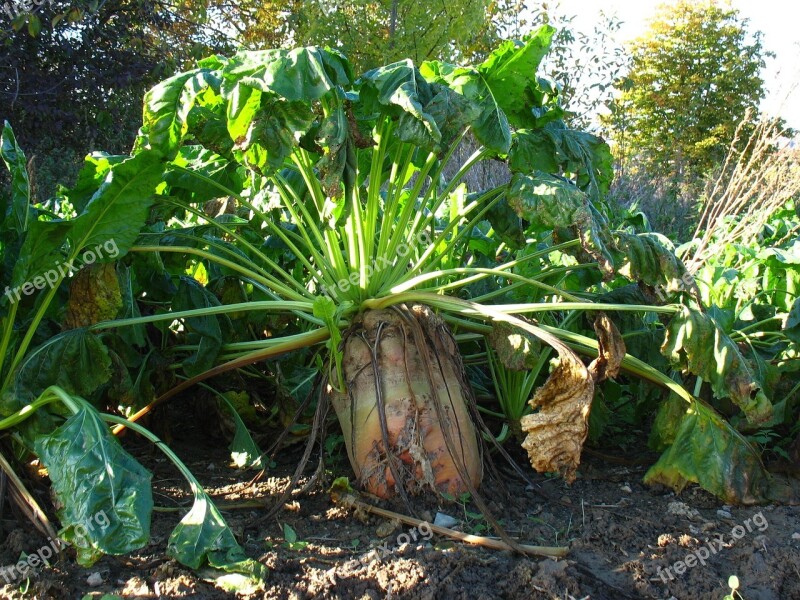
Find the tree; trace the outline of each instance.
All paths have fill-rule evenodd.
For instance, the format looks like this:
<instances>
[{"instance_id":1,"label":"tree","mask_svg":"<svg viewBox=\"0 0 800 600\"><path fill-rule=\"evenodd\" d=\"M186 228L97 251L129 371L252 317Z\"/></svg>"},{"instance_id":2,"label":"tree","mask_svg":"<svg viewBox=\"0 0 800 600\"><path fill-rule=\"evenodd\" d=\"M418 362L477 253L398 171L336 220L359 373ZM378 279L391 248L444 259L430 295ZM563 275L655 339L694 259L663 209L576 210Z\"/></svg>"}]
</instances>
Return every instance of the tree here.
<instances>
[{"instance_id":1,"label":"tree","mask_svg":"<svg viewBox=\"0 0 800 600\"><path fill-rule=\"evenodd\" d=\"M9 22L7 13L0 16L0 117L11 122L20 141L30 151L34 198L43 201L52 196L58 183L67 184L72 181L85 153L101 148L114 154L130 151L141 117L141 97L149 87L199 58L217 52L230 52L233 48L227 35L208 22L207 2L186 2L178 6L147 0L123 0L111 2L53 0L48 3L29 4L27 11L16 5L13 19Z\"/></svg>"},{"instance_id":2,"label":"tree","mask_svg":"<svg viewBox=\"0 0 800 600\"><path fill-rule=\"evenodd\" d=\"M357 76L375 67L409 57L416 64L435 59L454 61L465 58L475 50L476 34L491 28L493 12L488 0L466 0L454 3L446 0L435 0L431 2L419 2L411 0L306 0L296 22L295 43L301 45L326 45L338 48L349 57Z\"/></svg>"},{"instance_id":3,"label":"tree","mask_svg":"<svg viewBox=\"0 0 800 600\"><path fill-rule=\"evenodd\" d=\"M521 36L530 29L525 18L525 6L523 0L464 0L456 3L439 0L421 3L407 0L287 0L280 2L268 0L244 0L233 3L228 0L190 0L174 3L164 0L158 4L163 10L188 24L187 29L197 34L196 23L203 23L202 31L218 44L225 42L248 49L265 49L298 46L327 46L338 49L349 57L356 75L378 66L408 58L417 63L434 59L462 62L483 60L502 39Z\"/></svg>"},{"instance_id":4,"label":"tree","mask_svg":"<svg viewBox=\"0 0 800 600\"><path fill-rule=\"evenodd\" d=\"M621 155L626 162L635 157L638 165L678 183L702 175L724 158L727 149L734 139L736 128L749 110L755 111L764 95L764 83L759 73L768 54L762 49L761 32L750 33L747 19L740 19L738 11L715 1L696 3L682 0L674 4L660 7L646 34L631 45L632 62L630 71L609 121Z\"/></svg>"},{"instance_id":5,"label":"tree","mask_svg":"<svg viewBox=\"0 0 800 600\"><path fill-rule=\"evenodd\" d=\"M565 112L565 120L571 128L593 130L598 126L597 117L601 110L612 102L615 94L614 84L629 68L629 57L623 46L617 40L622 21L616 17L607 15L601 11L599 19L594 23L590 32L576 27L574 22L577 15L564 12L559 3L543 3L530 9L526 14L530 16L533 25L548 24L556 28L550 52L543 63L543 69L558 83Z\"/></svg>"}]
</instances>

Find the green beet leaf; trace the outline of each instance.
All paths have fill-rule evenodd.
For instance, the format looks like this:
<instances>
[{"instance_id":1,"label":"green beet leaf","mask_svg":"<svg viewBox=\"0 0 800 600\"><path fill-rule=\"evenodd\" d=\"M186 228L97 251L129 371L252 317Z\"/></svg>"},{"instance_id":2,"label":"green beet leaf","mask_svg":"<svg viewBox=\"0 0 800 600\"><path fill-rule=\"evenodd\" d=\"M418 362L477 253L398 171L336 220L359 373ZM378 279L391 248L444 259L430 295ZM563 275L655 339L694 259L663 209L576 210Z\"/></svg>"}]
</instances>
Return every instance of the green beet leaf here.
<instances>
[{"instance_id":1,"label":"green beet leaf","mask_svg":"<svg viewBox=\"0 0 800 600\"><path fill-rule=\"evenodd\" d=\"M238 83L268 93L272 93L290 101L301 101L309 103L325 96L338 87L348 85L352 80L351 68L347 60L336 51L313 47L284 50L243 51L226 60L221 71L224 83L221 89L224 97L231 98ZM239 100L236 105L241 106L243 101Z\"/></svg>"},{"instance_id":2,"label":"green beet leaf","mask_svg":"<svg viewBox=\"0 0 800 600\"><path fill-rule=\"evenodd\" d=\"M126 253L137 237L148 216L150 207L153 203L153 194L162 177L163 166L157 155L149 152L144 152L113 166L109 174L88 202L84 212L71 222L71 228L68 235L75 253L83 249L91 249L108 244L111 251L102 259L106 261L113 260Z\"/></svg>"},{"instance_id":3,"label":"green beet leaf","mask_svg":"<svg viewBox=\"0 0 800 600\"><path fill-rule=\"evenodd\" d=\"M594 202L600 199L607 193L613 178L613 158L607 144L600 138L588 133L567 128L561 121L546 124L542 129L520 129L513 134L512 146L508 156L511 171L527 174L536 170L554 174L567 173L574 177L578 188L586 192Z\"/></svg>"},{"instance_id":4,"label":"green beet leaf","mask_svg":"<svg viewBox=\"0 0 800 600\"><path fill-rule=\"evenodd\" d=\"M476 103L446 86L434 83L431 88L434 95L430 102L425 105L426 112L434 118L442 135L441 146L448 147L462 131L467 126L474 122L480 114L480 109Z\"/></svg>"},{"instance_id":5,"label":"green beet leaf","mask_svg":"<svg viewBox=\"0 0 800 600\"><path fill-rule=\"evenodd\" d=\"M158 84L146 93L144 99L143 123L134 146L134 155L149 149L170 160L176 155L187 132L189 114L203 91L210 87L217 88L220 82L217 76L209 69L201 68L176 75Z\"/></svg>"},{"instance_id":6,"label":"green beet leaf","mask_svg":"<svg viewBox=\"0 0 800 600\"><path fill-rule=\"evenodd\" d=\"M401 141L413 143L428 149L436 147L442 139L442 133L433 116L426 111L426 105L432 101L434 95L432 87L409 59L372 70L361 76L360 100L365 104L365 110L370 111L380 106L387 107L392 115L398 116L398 125L395 133Z\"/></svg>"},{"instance_id":7,"label":"green beet leaf","mask_svg":"<svg viewBox=\"0 0 800 600\"><path fill-rule=\"evenodd\" d=\"M243 573L255 580L263 580L267 574L266 567L254 560L247 557L222 516L209 496L202 489L194 488L194 502L190 511L186 514L170 536L167 549L167 554L190 568L197 569L207 562L210 567L231 573Z\"/></svg>"},{"instance_id":8,"label":"green beet leaf","mask_svg":"<svg viewBox=\"0 0 800 600\"><path fill-rule=\"evenodd\" d=\"M346 112L341 103L337 102L335 107L326 118L322 120L316 140L322 149L323 155L317 164L320 174L320 182L324 191L333 198L341 196L341 185L343 181L349 190L355 183L355 170L351 164L355 159L352 138ZM302 189L301 194L306 191Z\"/></svg>"},{"instance_id":9,"label":"green beet leaf","mask_svg":"<svg viewBox=\"0 0 800 600\"><path fill-rule=\"evenodd\" d=\"M61 538L76 548L78 564L88 567L104 554L120 555L131 552L145 545L149 539L151 513L153 505L150 483L152 475L123 449L99 415L92 407L83 402L81 409L51 434L38 437L34 445L35 451L47 469L60 507L57 512L62 525Z\"/></svg>"},{"instance_id":10,"label":"green beet leaf","mask_svg":"<svg viewBox=\"0 0 800 600\"><path fill-rule=\"evenodd\" d=\"M21 235L27 230L28 224L30 204L30 186L25 155L17 143L12 129L9 123L5 120L0 143L0 154L11 176L11 203L0 215L0 228L16 231L17 235Z\"/></svg>"},{"instance_id":11,"label":"green beet leaf","mask_svg":"<svg viewBox=\"0 0 800 600\"><path fill-rule=\"evenodd\" d=\"M683 305L680 311L673 316L667 327L665 339L661 351L675 367L688 371L711 383L714 395L718 398L731 398L742 410L750 423L756 424L768 422L772 416L772 406L763 391L763 385L736 345L722 330L711 316Z\"/></svg>"},{"instance_id":12,"label":"green beet leaf","mask_svg":"<svg viewBox=\"0 0 800 600\"><path fill-rule=\"evenodd\" d=\"M515 127L536 127L537 121L533 109L542 107L542 93L536 74L543 57L547 54L555 31L554 27L546 25L529 34L523 43L512 41L503 42L477 69L499 105L507 116L510 123Z\"/></svg>"},{"instance_id":13,"label":"green beet leaf","mask_svg":"<svg viewBox=\"0 0 800 600\"><path fill-rule=\"evenodd\" d=\"M557 149L551 136L545 130L538 130L520 129L512 134L512 142L508 157L509 168L514 172L528 174L534 171L541 171L555 174L559 172L561 162L557 153Z\"/></svg>"},{"instance_id":14,"label":"green beet leaf","mask_svg":"<svg viewBox=\"0 0 800 600\"><path fill-rule=\"evenodd\" d=\"M259 90L241 83L237 83L229 94L227 107L226 124L229 135L232 140L238 140L246 135L252 121L261 108L263 93Z\"/></svg>"},{"instance_id":15,"label":"green beet leaf","mask_svg":"<svg viewBox=\"0 0 800 600\"><path fill-rule=\"evenodd\" d=\"M500 240L513 249L520 249L525 247L526 243L526 239L523 231L520 217L509 205L507 199L503 198L491 206L491 207L486 213L486 218L492 226L494 232Z\"/></svg>"},{"instance_id":16,"label":"green beet leaf","mask_svg":"<svg viewBox=\"0 0 800 600\"><path fill-rule=\"evenodd\" d=\"M66 236L71 227L71 222L65 221L32 221L29 225L16 262L13 267L11 282L11 286L15 299L26 291L24 287L26 283L32 284L35 278L49 273L49 281L60 281L64 273L68 271L70 263L64 260L64 254L63 249ZM18 294L13 290L20 290Z\"/></svg>"},{"instance_id":17,"label":"green beet leaf","mask_svg":"<svg viewBox=\"0 0 800 600\"><path fill-rule=\"evenodd\" d=\"M189 342L199 344L196 353L183 361L183 365L189 375L195 375L212 367L221 349L223 337L221 322L229 326L224 315L212 315L201 317L191 317L184 320L184 325L189 335ZM199 309L220 306L220 302L215 296L195 280L189 277L181 277L177 293L173 299L172 310L177 311Z\"/></svg>"},{"instance_id":18,"label":"green beet leaf","mask_svg":"<svg viewBox=\"0 0 800 600\"><path fill-rule=\"evenodd\" d=\"M247 392L230 391L222 393L209 386L201 383L200 385L215 395L228 411L234 427L234 436L229 447L233 464L239 468L251 468L260 469L264 467L262 459L262 452L252 437L245 423L245 419L250 423L259 421Z\"/></svg>"},{"instance_id":19,"label":"green beet leaf","mask_svg":"<svg viewBox=\"0 0 800 600\"><path fill-rule=\"evenodd\" d=\"M614 264L602 239L607 236L605 224L593 208L586 194L568 181L537 170L531 176L518 173L513 176L507 192L508 205L520 216L530 222L531 229L535 231L546 231L552 229L571 228L580 239L584 249L608 272Z\"/></svg>"},{"instance_id":20,"label":"green beet leaf","mask_svg":"<svg viewBox=\"0 0 800 600\"><path fill-rule=\"evenodd\" d=\"M184 171L174 170L167 171L164 176L164 181L170 185L170 195L192 203L199 203L218 198L223 195L219 187L238 193L242 192L243 184L241 173L237 173L236 166L216 153L206 149L199 145L184 145L171 164L203 174L203 178L199 178Z\"/></svg>"},{"instance_id":21,"label":"green beet leaf","mask_svg":"<svg viewBox=\"0 0 800 600\"><path fill-rule=\"evenodd\" d=\"M560 122L548 124L545 129L553 140L559 154L565 157L564 167L567 172L575 174L578 187L588 193L593 200L601 199L608 192L613 176L613 157L609 147L601 138L586 132L566 128Z\"/></svg>"},{"instance_id":22,"label":"green beet leaf","mask_svg":"<svg viewBox=\"0 0 800 600\"><path fill-rule=\"evenodd\" d=\"M680 420L674 433L665 436L671 444L645 475L644 482L650 484L658 483L680 491L690 482L697 483L710 492L727 502L739 504L751 504L767 501L771 495L772 483L756 452L747 440L711 409L695 400ZM676 420L675 412L671 410L657 421L655 426L664 426Z\"/></svg>"},{"instance_id":23,"label":"green beet leaf","mask_svg":"<svg viewBox=\"0 0 800 600\"><path fill-rule=\"evenodd\" d=\"M301 133L305 133L313 121L314 116L308 105L302 102L282 100L274 97L263 102L263 107L254 115L246 135L238 139L234 149L241 152L247 165L261 173L267 174L281 168L285 159L290 155Z\"/></svg>"},{"instance_id":24,"label":"green beet leaf","mask_svg":"<svg viewBox=\"0 0 800 600\"><path fill-rule=\"evenodd\" d=\"M528 230L539 232L551 230L570 230L580 239L582 248L592 259L597 261L607 275L617 273L629 279L639 281L667 292L694 291L693 281L682 262L677 258L664 237L653 233L632 234L622 231L610 231L603 217L597 212L587 194L568 180L540 171L535 171L531 174L515 173L510 181L506 195L506 200L515 213L530 223Z\"/></svg>"},{"instance_id":25,"label":"green beet leaf","mask_svg":"<svg viewBox=\"0 0 800 600\"><path fill-rule=\"evenodd\" d=\"M483 75L474 67L462 67L437 61L425 61L420 68L420 73L427 81L444 85L463 96L476 107L473 112L474 116L470 123L474 135L487 149L497 154L507 154L511 144L511 132L507 116L503 111Z\"/></svg>"},{"instance_id":26,"label":"green beet leaf","mask_svg":"<svg viewBox=\"0 0 800 600\"><path fill-rule=\"evenodd\" d=\"M585 194L568 181L537 170L531 175L515 174L510 182L507 196L509 204L516 213L531 223L531 227L536 231L544 231L556 228L564 228L586 224L591 226L592 217L589 208L589 203Z\"/></svg>"},{"instance_id":27,"label":"green beet leaf","mask_svg":"<svg viewBox=\"0 0 800 600\"><path fill-rule=\"evenodd\" d=\"M102 184L113 166L130 157L123 155L109 155L98 151L85 157L83 166L79 172L77 180L73 187L63 192L66 198L77 212L81 215L88 203Z\"/></svg>"},{"instance_id":28,"label":"green beet leaf","mask_svg":"<svg viewBox=\"0 0 800 600\"><path fill-rule=\"evenodd\" d=\"M800 298L795 300L791 310L787 315L784 326L784 334L791 340L797 344L800 344Z\"/></svg>"},{"instance_id":29,"label":"green beet leaf","mask_svg":"<svg viewBox=\"0 0 800 600\"><path fill-rule=\"evenodd\" d=\"M82 328L69 331L52 338L28 354L17 369L9 389L4 395L2 405L2 414L9 414L32 402L49 386L55 385L74 395L89 398L99 387L107 382L111 374L111 361L107 349L97 336Z\"/></svg>"},{"instance_id":30,"label":"green beet leaf","mask_svg":"<svg viewBox=\"0 0 800 600\"><path fill-rule=\"evenodd\" d=\"M684 265L669 246L669 241L662 235L655 233L647 233L633 234L616 230L612 235L613 241L608 246L613 259L615 271L631 280L640 281L652 287L662 290L662 295L684 291L694 292L693 280Z\"/></svg>"},{"instance_id":31,"label":"green beet leaf","mask_svg":"<svg viewBox=\"0 0 800 600\"><path fill-rule=\"evenodd\" d=\"M234 437L229 447L234 464L239 468L248 468L261 469L263 465L261 457L262 452L253 439L242 418L239 413L239 408L234 404L234 400L240 400L243 395L243 401L249 408L249 399L246 393L237 394L233 391L226 394L220 394L219 397L226 406L234 423L235 429Z\"/></svg>"}]
</instances>

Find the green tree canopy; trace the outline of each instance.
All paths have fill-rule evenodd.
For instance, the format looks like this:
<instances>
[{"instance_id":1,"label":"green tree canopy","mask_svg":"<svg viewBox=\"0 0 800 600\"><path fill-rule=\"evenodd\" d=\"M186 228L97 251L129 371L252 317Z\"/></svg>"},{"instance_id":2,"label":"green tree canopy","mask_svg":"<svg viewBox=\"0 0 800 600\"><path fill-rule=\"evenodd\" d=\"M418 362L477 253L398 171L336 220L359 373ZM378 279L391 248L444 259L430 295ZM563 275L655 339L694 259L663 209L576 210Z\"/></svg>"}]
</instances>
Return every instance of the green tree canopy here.
<instances>
[{"instance_id":1,"label":"green tree canopy","mask_svg":"<svg viewBox=\"0 0 800 600\"><path fill-rule=\"evenodd\" d=\"M610 120L610 126L623 159L636 158L636 164L677 181L703 174L720 161L734 138L736 128L748 110L756 110L765 93L760 71L768 54L762 48L761 33L748 31L748 21L739 17L738 11L715 1L698 3L682 0L674 4L661 6L645 35L631 45L632 65Z\"/></svg>"},{"instance_id":2,"label":"green tree canopy","mask_svg":"<svg viewBox=\"0 0 800 600\"><path fill-rule=\"evenodd\" d=\"M141 98L147 89L176 70L187 67L196 59L214 52L230 52L233 48L223 34L206 21L192 2L175 8L146 0L121 0L114 2L52 0L44 3L14 6L14 18L3 12L0 17L0 118L11 122L21 144L29 150L35 197L43 201L53 194L56 183L66 183L73 179L84 155L99 148L117 153L130 151L141 117Z\"/></svg>"},{"instance_id":3,"label":"green tree canopy","mask_svg":"<svg viewBox=\"0 0 800 600\"><path fill-rule=\"evenodd\" d=\"M252 44L275 46L271 31L277 29L291 32L282 45L306 45L329 46L340 50L348 56L357 75L375 67L408 58L419 64L425 60L438 59L456 61L482 54L497 43L499 36L494 20L503 11L519 11L522 7L501 5L487 0L476 0L419 2L415 0L296 0L290 4L268 3L261 8L258 21L253 23L242 35Z\"/></svg>"}]
</instances>

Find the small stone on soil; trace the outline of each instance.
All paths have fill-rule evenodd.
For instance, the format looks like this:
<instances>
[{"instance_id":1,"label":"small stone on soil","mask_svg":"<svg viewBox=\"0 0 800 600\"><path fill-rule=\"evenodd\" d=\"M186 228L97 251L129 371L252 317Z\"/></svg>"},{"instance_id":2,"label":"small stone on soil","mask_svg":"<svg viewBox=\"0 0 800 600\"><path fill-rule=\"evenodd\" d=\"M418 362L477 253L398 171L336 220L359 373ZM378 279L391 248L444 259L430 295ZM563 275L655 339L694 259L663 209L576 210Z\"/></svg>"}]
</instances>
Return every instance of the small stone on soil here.
<instances>
[{"instance_id":1,"label":"small stone on soil","mask_svg":"<svg viewBox=\"0 0 800 600\"><path fill-rule=\"evenodd\" d=\"M434 521L434 525L450 528L458 524L458 520L451 516L441 512L437 512Z\"/></svg>"},{"instance_id":2,"label":"small stone on soil","mask_svg":"<svg viewBox=\"0 0 800 600\"><path fill-rule=\"evenodd\" d=\"M619 488L625 493L630 493L632 492L632 488L628 485L624 485Z\"/></svg>"},{"instance_id":3,"label":"small stone on soil","mask_svg":"<svg viewBox=\"0 0 800 600\"><path fill-rule=\"evenodd\" d=\"M659 547L664 547L670 544L675 543L675 539L669 532L664 534L660 534L658 538L657 543Z\"/></svg>"},{"instance_id":4,"label":"small stone on soil","mask_svg":"<svg viewBox=\"0 0 800 600\"><path fill-rule=\"evenodd\" d=\"M720 509L716 511L717 517L723 519L732 519L732 515L728 510Z\"/></svg>"},{"instance_id":5,"label":"small stone on soil","mask_svg":"<svg viewBox=\"0 0 800 600\"><path fill-rule=\"evenodd\" d=\"M668 504L667 509L667 513L675 516L684 517L693 520L700 520L700 515L698 511L690 507L685 503L677 501L673 501Z\"/></svg>"},{"instance_id":6,"label":"small stone on soil","mask_svg":"<svg viewBox=\"0 0 800 600\"><path fill-rule=\"evenodd\" d=\"M87 584L92 587L96 587L103 584L103 579L102 575L98 572L93 572L95 573L90 574L87 580Z\"/></svg>"},{"instance_id":7,"label":"small stone on soil","mask_svg":"<svg viewBox=\"0 0 800 600\"><path fill-rule=\"evenodd\" d=\"M376 529L376 535L381 538L387 537L393 533L400 525L400 521L398 519L384 520Z\"/></svg>"},{"instance_id":8,"label":"small stone on soil","mask_svg":"<svg viewBox=\"0 0 800 600\"><path fill-rule=\"evenodd\" d=\"M796 532L792 534L792 540L799 541L800 541L800 532Z\"/></svg>"}]
</instances>

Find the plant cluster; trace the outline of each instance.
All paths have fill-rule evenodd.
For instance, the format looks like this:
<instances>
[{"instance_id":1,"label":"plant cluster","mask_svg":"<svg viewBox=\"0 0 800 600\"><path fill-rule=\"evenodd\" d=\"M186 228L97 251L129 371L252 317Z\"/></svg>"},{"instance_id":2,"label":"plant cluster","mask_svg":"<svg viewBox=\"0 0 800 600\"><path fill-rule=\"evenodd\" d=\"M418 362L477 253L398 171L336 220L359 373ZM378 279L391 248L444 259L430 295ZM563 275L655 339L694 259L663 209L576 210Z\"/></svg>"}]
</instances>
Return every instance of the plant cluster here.
<instances>
[{"instance_id":1,"label":"plant cluster","mask_svg":"<svg viewBox=\"0 0 800 600\"><path fill-rule=\"evenodd\" d=\"M730 502L761 502L784 494L764 469L757 451L719 411L723 401L730 415L756 428L776 418L764 380L713 312L703 308L698 290L684 286L686 269L663 237L628 225L614 230L605 201L613 173L609 148L599 137L566 127L557 85L536 73L555 33L545 25L520 41L505 41L477 66L403 60L355 76L345 56L331 49L243 51L229 57L213 56L153 87L145 96L142 128L130 155L91 154L73 185L45 204L32 204L26 162L9 125L3 129L1 154L12 176L0 222L1 286L16 287L113 239L118 253L13 304L0 297L0 430L9 431L5 448L36 455L47 469L58 503L63 537L75 543L79 561L89 565L102 553L125 553L147 543L152 502L148 472L120 445L113 433L129 428L157 444L179 467L192 487L195 503L170 536L168 553L193 568L204 564L261 578L262 567L245 556L217 508L172 450L136 421L159 404L206 379L232 418L233 456L238 465L264 467L266 461L246 429L256 421L248 394L216 389L233 370L273 381L275 411L286 398L300 418L316 406L308 434L323 443L326 407L334 407L350 462L360 484L377 495L410 500L416 492L479 499L485 437L498 443L485 424L473 390L491 373L508 428L522 438L533 468L575 479L596 395L609 379L646 381L668 391L652 431L662 455L645 478L680 489L692 481ZM506 165L507 177L483 187L467 183L470 171L487 162ZM70 533L102 509L110 526L80 539ZM714 394L704 401L677 382L682 373L706 382ZM645 362L654 346L659 339L662 370ZM461 160L457 151L470 135L476 150ZM644 331L651 341L638 359L636 337ZM657 303L655 290L662 290L670 304Z\"/></svg>"}]
</instances>

